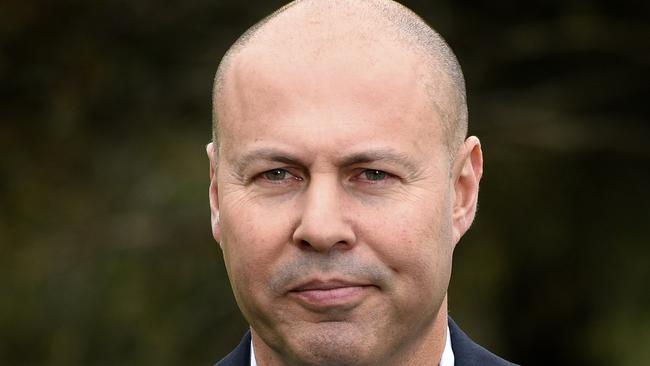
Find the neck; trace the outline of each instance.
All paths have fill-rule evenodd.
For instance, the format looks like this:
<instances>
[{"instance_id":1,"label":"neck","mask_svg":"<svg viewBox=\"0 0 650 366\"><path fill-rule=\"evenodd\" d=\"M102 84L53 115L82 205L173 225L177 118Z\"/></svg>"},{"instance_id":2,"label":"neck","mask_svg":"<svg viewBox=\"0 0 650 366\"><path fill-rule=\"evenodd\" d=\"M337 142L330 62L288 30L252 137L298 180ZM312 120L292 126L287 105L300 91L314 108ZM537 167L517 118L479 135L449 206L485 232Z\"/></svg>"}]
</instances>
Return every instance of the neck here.
<instances>
[{"instance_id":1,"label":"neck","mask_svg":"<svg viewBox=\"0 0 650 366\"><path fill-rule=\"evenodd\" d=\"M395 355L395 360L385 364L387 365L397 365L401 366L414 365L439 365L445 345L446 341L448 323L447 300L447 296L445 296L436 317L431 326L424 330L422 333L415 336L414 341L406 345L400 352Z\"/></svg>"}]
</instances>

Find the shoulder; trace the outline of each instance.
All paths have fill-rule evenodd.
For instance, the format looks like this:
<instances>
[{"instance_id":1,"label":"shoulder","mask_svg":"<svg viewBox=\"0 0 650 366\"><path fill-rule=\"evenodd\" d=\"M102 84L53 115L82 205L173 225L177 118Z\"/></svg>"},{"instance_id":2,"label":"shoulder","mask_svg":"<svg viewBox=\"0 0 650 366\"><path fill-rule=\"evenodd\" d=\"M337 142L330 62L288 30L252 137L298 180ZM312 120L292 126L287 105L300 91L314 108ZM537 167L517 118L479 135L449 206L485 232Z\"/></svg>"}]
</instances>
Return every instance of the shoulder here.
<instances>
[{"instance_id":1,"label":"shoulder","mask_svg":"<svg viewBox=\"0 0 650 366\"><path fill-rule=\"evenodd\" d=\"M223 359L215 364L214 366L250 366L250 350L251 338L250 331L246 333L237 347Z\"/></svg>"},{"instance_id":2,"label":"shoulder","mask_svg":"<svg viewBox=\"0 0 650 366\"><path fill-rule=\"evenodd\" d=\"M516 365L500 358L474 342L461 330L451 318L449 318L448 323L451 336L452 349L454 354L455 362L455 366L512 366L516 366Z\"/></svg>"}]
</instances>

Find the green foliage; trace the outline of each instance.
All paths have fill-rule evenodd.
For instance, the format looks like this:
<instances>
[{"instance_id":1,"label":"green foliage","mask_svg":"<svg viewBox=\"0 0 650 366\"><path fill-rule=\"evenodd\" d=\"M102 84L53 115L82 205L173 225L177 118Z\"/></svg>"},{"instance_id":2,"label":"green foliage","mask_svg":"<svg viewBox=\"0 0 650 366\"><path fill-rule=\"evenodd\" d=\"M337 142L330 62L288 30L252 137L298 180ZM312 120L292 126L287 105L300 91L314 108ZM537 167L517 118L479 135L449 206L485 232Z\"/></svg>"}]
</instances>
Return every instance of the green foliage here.
<instances>
[{"instance_id":1,"label":"green foliage","mask_svg":"<svg viewBox=\"0 0 650 366\"><path fill-rule=\"evenodd\" d=\"M221 56L238 35L281 3L276 1L139 1L55 2L6 0L0 7L0 365L208 365L225 355L238 341L246 326L234 302L219 251L210 234L207 195L208 162L203 148L210 138L210 92L212 77ZM471 132L481 137L486 160L479 215L473 228L457 247L450 297L450 313L475 339L507 357L524 364L621 365L650 364L650 273L647 228L649 222L648 109L650 12L647 5L577 1L477 3L406 2L444 35L460 57L468 84Z\"/></svg>"}]
</instances>

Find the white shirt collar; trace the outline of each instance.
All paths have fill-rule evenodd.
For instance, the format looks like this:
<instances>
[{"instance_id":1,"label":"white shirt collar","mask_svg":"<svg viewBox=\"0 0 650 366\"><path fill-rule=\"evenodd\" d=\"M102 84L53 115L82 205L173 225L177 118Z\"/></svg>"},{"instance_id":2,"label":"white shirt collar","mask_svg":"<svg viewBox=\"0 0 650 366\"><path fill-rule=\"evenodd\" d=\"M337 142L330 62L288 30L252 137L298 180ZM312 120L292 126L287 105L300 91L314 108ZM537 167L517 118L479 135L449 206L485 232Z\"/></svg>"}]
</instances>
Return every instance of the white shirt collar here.
<instances>
[{"instance_id":1,"label":"white shirt collar","mask_svg":"<svg viewBox=\"0 0 650 366\"><path fill-rule=\"evenodd\" d=\"M252 340L251 338L250 347L250 366L257 366L253 344Z\"/></svg>"},{"instance_id":2,"label":"white shirt collar","mask_svg":"<svg viewBox=\"0 0 650 366\"><path fill-rule=\"evenodd\" d=\"M448 326L447 330L445 346L443 351L439 365L440 366L454 366L455 364L455 359L451 344L450 331Z\"/></svg>"},{"instance_id":3,"label":"white shirt collar","mask_svg":"<svg viewBox=\"0 0 650 366\"><path fill-rule=\"evenodd\" d=\"M453 351L451 346L450 331L448 326L447 330L445 346L442 355L439 366L454 366L455 362ZM250 366L257 366L253 344L251 339L250 350Z\"/></svg>"}]
</instances>

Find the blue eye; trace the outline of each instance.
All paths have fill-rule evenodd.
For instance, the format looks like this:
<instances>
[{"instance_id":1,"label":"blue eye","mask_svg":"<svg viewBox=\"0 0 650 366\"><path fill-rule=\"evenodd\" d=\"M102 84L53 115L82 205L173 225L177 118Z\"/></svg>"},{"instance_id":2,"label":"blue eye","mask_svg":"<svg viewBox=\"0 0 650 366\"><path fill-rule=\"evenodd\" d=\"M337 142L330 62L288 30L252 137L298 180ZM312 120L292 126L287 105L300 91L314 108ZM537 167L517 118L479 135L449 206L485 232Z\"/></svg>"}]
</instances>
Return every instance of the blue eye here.
<instances>
[{"instance_id":1,"label":"blue eye","mask_svg":"<svg viewBox=\"0 0 650 366\"><path fill-rule=\"evenodd\" d=\"M364 174L365 178L370 181L378 181L386 179L387 175L387 173L383 171L379 170L375 170L367 169L369 170L364 170L363 174Z\"/></svg>"},{"instance_id":2,"label":"blue eye","mask_svg":"<svg viewBox=\"0 0 650 366\"><path fill-rule=\"evenodd\" d=\"M283 169L274 169L266 172L262 173L262 176L266 179L270 181L280 181L286 179L288 174L289 174L287 170Z\"/></svg>"}]
</instances>

